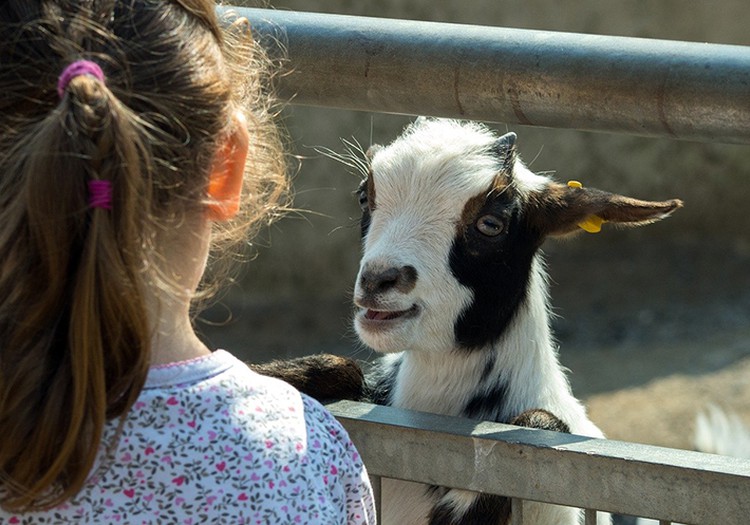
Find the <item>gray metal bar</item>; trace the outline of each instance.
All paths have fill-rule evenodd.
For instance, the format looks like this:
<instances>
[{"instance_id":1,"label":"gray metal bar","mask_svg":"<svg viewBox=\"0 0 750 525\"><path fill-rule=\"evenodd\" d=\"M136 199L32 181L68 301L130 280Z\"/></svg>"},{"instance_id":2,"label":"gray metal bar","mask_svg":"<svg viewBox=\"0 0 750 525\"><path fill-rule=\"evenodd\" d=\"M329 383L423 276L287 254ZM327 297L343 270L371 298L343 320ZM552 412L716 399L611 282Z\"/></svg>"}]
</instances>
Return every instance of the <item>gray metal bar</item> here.
<instances>
[{"instance_id":1,"label":"gray metal bar","mask_svg":"<svg viewBox=\"0 0 750 525\"><path fill-rule=\"evenodd\" d=\"M341 400L327 406L344 425L358 448L371 474L506 496L639 516L653 516L673 522L711 524L746 523L750 513L750 460L591 438L409 411Z\"/></svg>"},{"instance_id":2,"label":"gray metal bar","mask_svg":"<svg viewBox=\"0 0 750 525\"><path fill-rule=\"evenodd\" d=\"M549 127L613 132L719 142L750 143L750 47L517 29L242 8L236 9L251 22L263 43L278 52L280 41L288 52L287 73L280 78L280 94L296 104L404 114L420 114Z\"/></svg>"},{"instance_id":3,"label":"gray metal bar","mask_svg":"<svg viewBox=\"0 0 750 525\"><path fill-rule=\"evenodd\" d=\"M585 519L584 524L587 525L597 525L597 510L595 509L585 509L584 516Z\"/></svg>"}]
</instances>

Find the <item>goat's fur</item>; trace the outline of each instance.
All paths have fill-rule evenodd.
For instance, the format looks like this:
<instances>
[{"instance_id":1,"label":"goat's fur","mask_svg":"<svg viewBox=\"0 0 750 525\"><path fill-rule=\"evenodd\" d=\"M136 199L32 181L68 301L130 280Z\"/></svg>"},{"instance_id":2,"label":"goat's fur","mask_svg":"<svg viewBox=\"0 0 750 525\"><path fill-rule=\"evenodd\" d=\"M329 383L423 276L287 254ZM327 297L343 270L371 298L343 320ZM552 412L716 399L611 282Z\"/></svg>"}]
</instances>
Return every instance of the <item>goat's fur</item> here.
<instances>
[{"instance_id":1,"label":"goat's fur","mask_svg":"<svg viewBox=\"0 0 750 525\"><path fill-rule=\"evenodd\" d=\"M375 403L408 409L550 429L595 437L603 437L572 393L550 332L547 276L539 248L546 237L578 231L578 225L595 216L607 222L636 225L660 220L682 205L678 200L649 203L592 189L562 185L530 171L517 156L514 133L498 137L482 125L448 120L420 118L387 147L371 149L367 156L368 175L357 192L362 209L363 254L354 292L355 328L363 343L384 354L366 377L368 396ZM439 524L507 524L511 508L506 498L394 480L383 480L381 523L386 525ZM568 525L581 523L581 513L578 509L531 503L524 508L525 523L536 525Z\"/></svg>"}]
</instances>

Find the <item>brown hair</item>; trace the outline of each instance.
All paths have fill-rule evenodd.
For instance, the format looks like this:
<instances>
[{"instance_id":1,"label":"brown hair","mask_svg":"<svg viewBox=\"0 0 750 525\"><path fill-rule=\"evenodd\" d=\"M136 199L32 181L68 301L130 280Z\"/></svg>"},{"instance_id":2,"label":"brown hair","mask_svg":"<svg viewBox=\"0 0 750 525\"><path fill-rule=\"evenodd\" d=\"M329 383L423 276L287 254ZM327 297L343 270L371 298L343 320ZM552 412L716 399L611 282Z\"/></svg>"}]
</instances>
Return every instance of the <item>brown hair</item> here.
<instances>
[{"instance_id":1,"label":"brown hair","mask_svg":"<svg viewBox=\"0 0 750 525\"><path fill-rule=\"evenodd\" d=\"M240 107L247 113L251 144L244 193L247 199L237 220L221 226L221 241L246 239L248 230L276 214L284 205L288 182L278 132L272 121L266 60L243 22L227 23L228 30L220 29L213 0L6 0L0 7L0 505L10 510L32 510L56 505L80 491L94 463L106 420L123 416L139 394L147 374L151 338L144 293L149 287L170 285L153 270L159 264L158 233L205 205L208 175L219 138L228 132L231 112ZM57 77L70 62L84 58L98 63L105 72L104 83L89 75L74 77L61 100L56 91ZM99 179L113 183L113 210L89 208L86 182Z\"/></svg>"}]
</instances>

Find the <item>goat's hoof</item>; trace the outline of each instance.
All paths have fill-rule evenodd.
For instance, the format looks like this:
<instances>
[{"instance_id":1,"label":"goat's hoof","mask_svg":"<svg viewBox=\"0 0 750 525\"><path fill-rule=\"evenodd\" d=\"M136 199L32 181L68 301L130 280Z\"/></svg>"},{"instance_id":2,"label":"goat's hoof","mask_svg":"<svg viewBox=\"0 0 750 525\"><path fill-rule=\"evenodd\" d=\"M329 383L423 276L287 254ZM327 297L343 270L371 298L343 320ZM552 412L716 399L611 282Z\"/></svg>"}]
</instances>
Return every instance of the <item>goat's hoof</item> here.
<instances>
[{"instance_id":1,"label":"goat's hoof","mask_svg":"<svg viewBox=\"0 0 750 525\"><path fill-rule=\"evenodd\" d=\"M360 366L352 359L329 354L320 354L285 360L277 360L262 364L249 364L250 368L261 374L282 379L300 391L320 401L339 399L359 400L363 397L364 385L364 375Z\"/></svg>"},{"instance_id":2,"label":"goat's hoof","mask_svg":"<svg viewBox=\"0 0 750 525\"><path fill-rule=\"evenodd\" d=\"M541 409L530 409L513 418L509 423L513 425L565 433L570 433L570 429L568 425L549 411Z\"/></svg>"}]
</instances>

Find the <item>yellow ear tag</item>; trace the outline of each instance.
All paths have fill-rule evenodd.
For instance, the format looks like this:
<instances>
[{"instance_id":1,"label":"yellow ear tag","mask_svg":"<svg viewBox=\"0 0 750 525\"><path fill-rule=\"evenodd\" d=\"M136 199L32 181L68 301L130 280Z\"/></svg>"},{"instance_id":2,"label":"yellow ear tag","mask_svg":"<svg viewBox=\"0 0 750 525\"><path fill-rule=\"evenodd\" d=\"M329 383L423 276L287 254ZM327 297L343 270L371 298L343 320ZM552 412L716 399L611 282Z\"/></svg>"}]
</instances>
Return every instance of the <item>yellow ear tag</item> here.
<instances>
[{"instance_id":1,"label":"yellow ear tag","mask_svg":"<svg viewBox=\"0 0 750 525\"><path fill-rule=\"evenodd\" d=\"M594 215L589 216L583 221L577 224L580 228L589 233L597 233L601 231L601 225L605 222L601 217Z\"/></svg>"},{"instance_id":2,"label":"yellow ear tag","mask_svg":"<svg viewBox=\"0 0 750 525\"><path fill-rule=\"evenodd\" d=\"M602 224L605 222L602 218L596 215L590 215L583 221L577 224L580 228L589 233L597 233L601 231ZM581 182L574 180L570 180L567 184L570 188L580 189L584 187Z\"/></svg>"}]
</instances>

